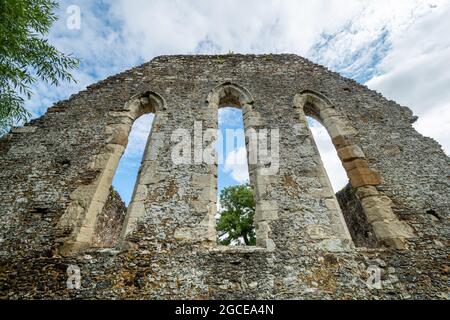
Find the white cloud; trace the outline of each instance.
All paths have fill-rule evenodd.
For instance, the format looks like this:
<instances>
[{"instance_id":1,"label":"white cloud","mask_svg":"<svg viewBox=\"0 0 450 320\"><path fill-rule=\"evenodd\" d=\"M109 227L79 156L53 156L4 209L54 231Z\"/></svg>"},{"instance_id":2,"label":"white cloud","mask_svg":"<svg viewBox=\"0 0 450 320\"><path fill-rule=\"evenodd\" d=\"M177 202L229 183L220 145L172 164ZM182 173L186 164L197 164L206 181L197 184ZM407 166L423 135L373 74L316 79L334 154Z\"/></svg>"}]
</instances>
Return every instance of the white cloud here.
<instances>
[{"instance_id":1,"label":"white cloud","mask_svg":"<svg viewBox=\"0 0 450 320\"><path fill-rule=\"evenodd\" d=\"M409 26L423 17L428 17L431 13L448 5L448 0L421 0L401 1L380 0L378 1L364 1L348 2L352 5L357 7L353 16L347 16L345 24L342 28L336 28L323 33L321 40L314 44L308 54L311 59L358 80L365 80L373 75L379 62L389 51L392 44L397 36L405 33Z\"/></svg>"},{"instance_id":2,"label":"white cloud","mask_svg":"<svg viewBox=\"0 0 450 320\"><path fill-rule=\"evenodd\" d=\"M145 114L138 118L134 123L132 127L130 132L127 146L117 168L117 173L129 173L131 177L136 173L141 163L144 152L149 134L151 129L153 118L153 114Z\"/></svg>"},{"instance_id":3,"label":"white cloud","mask_svg":"<svg viewBox=\"0 0 450 320\"><path fill-rule=\"evenodd\" d=\"M331 183L334 191L336 192L342 189L348 182L348 178L345 169L344 169L329 135L325 128L317 121L312 118L308 117L310 128L319 151L322 161Z\"/></svg>"},{"instance_id":4,"label":"white cloud","mask_svg":"<svg viewBox=\"0 0 450 320\"><path fill-rule=\"evenodd\" d=\"M73 54L83 60L80 69L74 72L78 84L64 84L56 89L38 82L34 89L36 95L26 104L35 116L41 115L53 103L82 89L91 83L146 61L160 54L223 53L230 51L245 53L296 53L323 64L345 75L363 82L372 79L366 84L393 99L412 108L420 117L415 127L424 134L436 138L448 152L450 148L449 128L450 72L448 65L450 58L448 31L450 27L449 0L390 0L368 1L359 0L319 1L290 1L268 0L262 6L260 0L232 0L224 2L204 0L193 1L141 0L90 1L84 0L62 0L59 14L61 18L52 29L49 38L62 51ZM67 16L66 9L70 5L80 5L82 17L80 30L68 30L65 25ZM331 160L331 150L318 138L318 144L325 166L332 177L339 167L335 160ZM243 170L230 170L237 182L244 179ZM342 183L342 178L331 178L334 188ZM145 142L146 134L136 134L136 139Z\"/></svg>"},{"instance_id":5,"label":"white cloud","mask_svg":"<svg viewBox=\"0 0 450 320\"><path fill-rule=\"evenodd\" d=\"M378 68L380 75L373 78L367 82L368 86L379 91L389 98L409 107L420 117L415 125L416 129L423 134L434 138L441 143L446 152L450 153L450 70L449 66L450 58L450 37L446 36L450 27L450 6L437 7L432 15L423 16L410 25L402 32L397 32L392 35L392 49L381 62Z\"/></svg>"},{"instance_id":6,"label":"white cloud","mask_svg":"<svg viewBox=\"0 0 450 320\"><path fill-rule=\"evenodd\" d=\"M130 132L128 144L125 151L124 156L131 157L141 157L144 151L147 139L149 135L151 129L154 116L153 114L144 114L135 121Z\"/></svg>"},{"instance_id":7,"label":"white cloud","mask_svg":"<svg viewBox=\"0 0 450 320\"><path fill-rule=\"evenodd\" d=\"M417 130L426 136L431 137L435 139L440 143L447 155L450 155L450 100L446 103L448 104L436 106L431 110L418 119L414 126Z\"/></svg>"},{"instance_id":8,"label":"white cloud","mask_svg":"<svg viewBox=\"0 0 450 320\"><path fill-rule=\"evenodd\" d=\"M235 0L225 2L201 1L149 1L139 0L133 1L121 0L113 3L111 12L124 23L124 34L129 40L130 45L146 58L159 54L204 52L202 53L222 53L232 50L236 52L298 52L305 53L311 46L322 32L330 32L342 26L349 17L353 16L362 5L357 1L350 2L346 0L332 1L280 1L276 0L266 1L263 6L259 0L251 0L247 1Z\"/></svg>"},{"instance_id":9,"label":"white cloud","mask_svg":"<svg viewBox=\"0 0 450 320\"><path fill-rule=\"evenodd\" d=\"M229 173L234 180L240 184L244 183L249 181L249 177L247 161L247 155L245 147L241 147L232 151L227 154L224 165L224 172Z\"/></svg>"}]
</instances>

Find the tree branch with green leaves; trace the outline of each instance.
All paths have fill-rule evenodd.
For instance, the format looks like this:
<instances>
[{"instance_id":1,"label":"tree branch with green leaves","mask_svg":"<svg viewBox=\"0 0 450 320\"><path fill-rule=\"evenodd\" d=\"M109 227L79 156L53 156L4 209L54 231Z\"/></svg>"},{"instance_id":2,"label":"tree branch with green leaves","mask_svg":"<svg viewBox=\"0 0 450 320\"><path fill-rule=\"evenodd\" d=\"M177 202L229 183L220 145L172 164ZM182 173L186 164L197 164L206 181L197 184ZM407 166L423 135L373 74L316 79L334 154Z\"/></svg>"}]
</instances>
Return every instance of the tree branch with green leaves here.
<instances>
[{"instance_id":1,"label":"tree branch with green leaves","mask_svg":"<svg viewBox=\"0 0 450 320\"><path fill-rule=\"evenodd\" d=\"M60 52L44 38L48 33L52 24L58 19L53 11L59 7L58 2L50 0L0 0L0 134L7 132L14 124L27 121L31 115L24 107L25 99L30 99L32 95L31 86L38 80L57 86L63 81L75 81L70 72L78 66L80 60Z\"/></svg>"},{"instance_id":2,"label":"tree branch with green leaves","mask_svg":"<svg viewBox=\"0 0 450 320\"><path fill-rule=\"evenodd\" d=\"M244 185L238 185L225 188L221 191L220 198L220 204L222 208L220 213L220 217L217 222L218 240L219 244L227 245L239 243L243 243L246 245L255 245L256 243L255 230L253 224L255 209L255 204L252 191L248 184Z\"/></svg>"}]
</instances>

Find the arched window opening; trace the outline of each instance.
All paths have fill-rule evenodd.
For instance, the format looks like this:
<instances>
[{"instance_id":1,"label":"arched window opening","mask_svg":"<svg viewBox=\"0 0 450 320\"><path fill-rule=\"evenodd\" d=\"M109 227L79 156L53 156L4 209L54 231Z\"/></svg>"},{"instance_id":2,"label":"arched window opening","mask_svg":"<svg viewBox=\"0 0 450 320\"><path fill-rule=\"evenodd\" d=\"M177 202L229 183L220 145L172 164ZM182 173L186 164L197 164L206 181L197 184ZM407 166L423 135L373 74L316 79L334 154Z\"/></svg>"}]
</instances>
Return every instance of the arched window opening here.
<instances>
[{"instance_id":1,"label":"arched window opening","mask_svg":"<svg viewBox=\"0 0 450 320\"><path fill-rule=\"evenodd\" d=\"M278 168L278 150L276 141L272 146L272 138L270 152L263 143L259 144L259 140L266 142L266 138L260 139L263 134L258 131L263 131L266 135L265 123L258 111L254 110L254 101L248 90L238 85L227 82L214 88L207 97L207 113L217 113L221 107L235 107L243 111L240 120L243 125L248 166L249 185L245 191L252 191L248 198L250 202L252 197L254 204L254 219L255 245L271 250L275 250L275 243L271 237L272 233L270 227L271 221L277 219L277 212L278 208L276 203L267 198L267 191L269 180L269 175ZM204 202L208 201L211 206L199 227L201 239L217 242L217 226L217 194L212 194L211 187L216 185L217 171L213 168L214 171L201 178L209 181L205 183L200 183L203 192L212 196L205 200L200 200ZM206 122L210 128L218 129L218 122L217 117L215 120ZM182 230L177 234L181 237L186 233ZM240 151L234 149L234 159ZM273 141L279 137L276 130ZM219 147L222 140L219 136ZM259 155L263 149L263 156ZM224 182L220 182L221 187ZM223 123L223 114L221 114L222 119ZM266 168L267 164L271 165ZM226 165L224 162L224 170Z\"/></svg>"},{"instance_id":2,"label":"arched window opening","mask_svg":"<svg viewBox=\"0 0 450 320\"><path fill-rule=\"evenodd\" d=\"M219 137L216 149L218 155L217 188L218 191L217 198L216 228L218 237L218 243L225 245L256 245L254 222L255 204L252 188L250 186L245 137L243 114L242 110L235 107L230 107L225 104L238 105L228 98L218 112L218 121Z\"/></svg>"},{"instance_id":3,"label":"arched window opening","mask_svg":"<svg viewBox=\"0 0 450 320\"><path fill-rule=\"evenodd\" d=\"M126 148L120 160L114 175L109 195L101 213L99 214L92 242L94 247L113 247L116 245L123 228L124 221L135 187L139 170L141 166L145 148L152 126L154 115L153 113L146 113L135 120L130 131Z\"/></svg>"},{"instance_id":4,"label":"arched window opening","mask_svg":"<svg viewBox=\"0 0 450 320\"><path fill-rule=\"evenodd\" d=\"M379 245L399 249L407 248L406 239L414 237L414 232L408 224L398 219L392 209L392 200L378 191L377 187L381 182L381 178L378 172L372 168L363 151L355 142L357 132L324 95L310 90L305 90L300 94L296 95L294 99L294 107L298 110L301 121L305 121L304 116L312 117L324 125L330 137L350 181L342 190L336 193L336 198L344 218L348 231L351 235L354 243L358 246L374 247ZM334 207L333 203L328 205Z\"/></svg>"},{"instance_id":5,"label":"arched window opening","mask_svg":"<svg viewBox=\"0 0 450 320\"><path fill-rule=\"evenodd\" d=\"M141 116L134 122L130 132L127 146L120 161L113 179L113 185L127 206L131 200L132 194L144 153L147 140L151 130L154 116L152 112Z\"/></svg>"},{"instance_id":6,"label":"arched window opening","mask_svg":"<svg viewBox=\"0 0 450 320\"><path fill-rule=\"evenodd\" d=\"M337 152L327 131L325 127L318 121L312 117L307 116L307 121L319 152L323 164L331 183L333 189L335 193L336 193L345 187L348 183L348 178L345 170L338 156Z\"/></svg>"},{"instance_id":7,"label":"arched window opening","mask_svg":"<svg viewBox=\"0 0 450 320\"><path fill-rule=\"evenodd\" d=\"M307 121L322 161L323 167L335 194L349 232L352 238L354 244L358 247L373 247L376 243L373 232L366 218L359 200L355 195L355 191L351 186L347 174L339 157L337 151L327 130L318 119L318 115L314 113L312 109L306 109L307 113L315 116L306 116Z\"/></svg>"},{"instance_id":8,"label":"arched window opening","mask_svg":"<svg viewBox=\"0 0 450 320\"><path fill-rule=\"evenodd\" d=\"M119 239L123 239L124 230L128 231L133 228L138 218L144 214L142 202L145 198L144 192L145 186L141 180L141 168L139 168L136 179L136 168L127 168L130 158L143 158L136 149L136 140L142 140L152 125L150 115L142 116L150 113L155 114L155 123L161 117L165 109L164 100L156 93L148 91L134 96L120 109L112 110L108 115L108 121L104 131L105 145L94 155L87 169L94 178L86 184L81 184L77 186L70 196L71 201L57 225L57 237L56 242L60 244L57 248L58 254L69 255L95 246L106 247L114 246ZM116 187L121 191L126 201L131 201L127 209L118 192L112 188L113 180L121 158L124 162L120 168L115 183ZM149 145L154 145L150 135L143 152L145 158L152 158L147 155ZM130 200L130 191L123 193L123 187L132 186L135 180L134 190ZM129 136L132 126L135 128L131 137ZM128 149L126 155L122 156L128 144ZM121 179L121 174L126 177L126 181ZM143 116L138 122L134 121Z\"/></svg>"}]
</instances>

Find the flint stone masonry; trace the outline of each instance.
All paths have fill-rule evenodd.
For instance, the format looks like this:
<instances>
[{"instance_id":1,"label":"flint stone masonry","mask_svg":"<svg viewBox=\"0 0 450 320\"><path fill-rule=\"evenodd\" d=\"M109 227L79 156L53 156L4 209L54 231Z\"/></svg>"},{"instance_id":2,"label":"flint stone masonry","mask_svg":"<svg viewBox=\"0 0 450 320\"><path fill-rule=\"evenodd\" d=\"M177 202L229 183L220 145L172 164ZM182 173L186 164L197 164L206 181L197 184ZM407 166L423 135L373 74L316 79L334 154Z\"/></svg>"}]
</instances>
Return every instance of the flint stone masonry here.
<instances>
[{"instance_id":1,"label":"flint stone masonry","mask_svg":"<svg viewBox=\"0 0 450 320\"><path fill-rule=\"evenodd\" d=\"M107 200L101 212L98 216L92 241L92 245L95 247L102 247L108 248L113 247L116 245L122 230L122 228L127 209L118 192L111 186Z\"/></svg>"},{"instance_id":2,"label":"flint stone masonry","mask_svg":"<svg viewBox=\"0 0 450 320\"><path fill-rule=\"evenodd\" d=\"M46 114L23 127L14 129L0 139L0 296L5 299L31 298L205 299L309 299L330 298L397 299L420 298L448 299L449 241L449 160L438 143L419 134L411 125L416 119L410 110L353 81L295 55L232 55L217 56L160 56L143 65L103 80L51 107ZM257 247L225 247L217 245L215 228L217 165L195 161L203 156L193 152L194 142L209 147L211 140L194 138L194 127L200 125L201 130L216 129L218 107L234 106L242 109L248 146L254 142L250 137L260 129L279 130L279 167L272 173L276 161L249 163L250 183L255 193ZM112 178L128 141L128 134L135 119L146 113L155 113L154 120L130 204L125 215L108 225L111 207L120 210L120 199L112 200L110 190ZM326 127L350 180L350 185L335 197L305 117L314 117ZM67 287L69 265L77 265L81 271L81 289L72 290ZM192 164L174 163L171 154L175 148L189 151ZM373 289L367 282L373 268L379 270L382 289ZM179 128L187 129L191 137L172 135ZM98 248L98 242L117 243L113 248ZM277 145L269 143L269 154L277 155Z\"/></svg>"}]
</instances>

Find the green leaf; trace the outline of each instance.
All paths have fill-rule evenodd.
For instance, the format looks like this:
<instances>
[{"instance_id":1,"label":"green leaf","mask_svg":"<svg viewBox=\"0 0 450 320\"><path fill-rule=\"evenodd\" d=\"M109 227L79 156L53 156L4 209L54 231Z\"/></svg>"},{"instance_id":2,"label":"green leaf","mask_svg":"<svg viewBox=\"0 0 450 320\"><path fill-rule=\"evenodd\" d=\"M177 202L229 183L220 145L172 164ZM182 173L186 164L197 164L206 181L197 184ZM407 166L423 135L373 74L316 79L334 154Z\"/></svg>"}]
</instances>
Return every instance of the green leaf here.
<instances>
[{"instance_id":1,"label":"green leaf","mask_svg":"<svg viewBox=\"0 0 450 320\"><path fill-rule=\"evenodd\" d=\"M255 229L254 231L253 221L255 209L255 204L253 194L249 185L237 185L229 187L223 189L220 195L220 204L223 209L220 213L220 218L218 218L216 227L218 232L218 243L225 245L229 245L232 243L244 243L247 245L256 245Z\"/></svg>"},{"instance_id":2,"label":"green leaf","mask_svg":"<svg viewBox=\"0 0 450 320\"><path fill-rule=\"evenodd\" d=\"M27 121L31 115L24 107L25 99L30 99L32 95L30 87L37 79L56 86L63 81L75 81L70 72L79 66L79 60L70 55L62 54L44 38L57 18L54 10L59 7L58 2L51 0L0 0L0 134L7 132L12 125Z\"/></svg>"}]
</instances>

